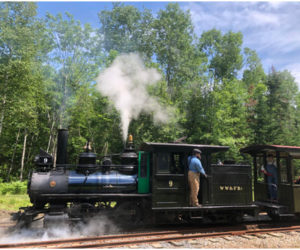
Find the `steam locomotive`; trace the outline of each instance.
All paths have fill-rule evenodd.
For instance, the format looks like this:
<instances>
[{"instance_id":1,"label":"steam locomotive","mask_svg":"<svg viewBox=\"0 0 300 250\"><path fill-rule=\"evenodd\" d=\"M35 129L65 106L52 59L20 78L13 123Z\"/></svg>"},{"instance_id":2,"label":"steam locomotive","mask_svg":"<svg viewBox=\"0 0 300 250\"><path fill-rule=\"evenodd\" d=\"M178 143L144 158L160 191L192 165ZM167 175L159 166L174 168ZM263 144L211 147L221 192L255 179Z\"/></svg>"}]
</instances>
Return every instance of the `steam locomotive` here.
<instances>
[{"instance_id":1,"label":"steam locomotive","mask_svg":"<svg viewBox=\"0 0 300 250\"><path fill-rule=\"evenodd\" d=\"M52 156L43 150L36 156L35 161L36 168L30 175L28 183L28 194L33 205L29 207L22 207L18 213L14 214L14 218L18 221L19 225L28 226L37 219L43 218L45 226L64 222L71 223L88 220L95 217L104 216L121 223L179 223L203 220L216 221L228 220L237 222L242 221L244 215L257 216L260 211L267 211L272 217L298 214L299 206L295 208L292 203L284 205L267 201L267 193L261 198L264 202L253 200L253 190L252 169L249 164L237 164L231 161L215 164L213 162L216 154L227 151L230 147L194 144L174 143L144 143L139 151L135 150L131 135L123 152L119 155L118 164L114 164L112 154L102 157L100 165L96 154L92 152L89 142L85 147L85 152L79 154L78 164L67 164L68 131L62 128L58 133L57 159L55 165ZM202 164L208 176L207 180L201 178L201 186L198 198L203 207L189 207L188 166L188 157L195 148L202 150ZM265 157L266 152L272 150L279 152L282 148L259 147L256 151L254 146L247 148L242 152L253 154L255 161L258 155ZM255 174L254 189L257 185L257 174ZM256 161L254 163L254 172L258 169ZM295 156L295 150L300 154L300 148L292 150ZM258 185L261 193L263 185ZM291 156L286 149L286 155Z\"/></svg>"}]
</instances>

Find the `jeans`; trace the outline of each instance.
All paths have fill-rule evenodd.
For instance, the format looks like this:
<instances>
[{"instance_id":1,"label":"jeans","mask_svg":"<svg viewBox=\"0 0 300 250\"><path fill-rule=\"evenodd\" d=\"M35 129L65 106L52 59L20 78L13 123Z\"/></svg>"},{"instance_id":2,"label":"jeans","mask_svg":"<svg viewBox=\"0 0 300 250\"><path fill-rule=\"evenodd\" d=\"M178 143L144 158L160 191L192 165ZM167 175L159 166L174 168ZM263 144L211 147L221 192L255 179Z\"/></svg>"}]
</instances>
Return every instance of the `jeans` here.
<instances>
[{"instance_id":1,"label":"jeans","mask_svg":"<svg viewBox=\"0 0 300 250\"><path fill-rule=\"evenodd\" d=\"M269 195L271 200L277 200L277 183L278 185L277 178L277 169L273 164L271 165L268 164L266 167L266 171L271 174L271 176L267 176L267 181L268 185Z\"/></svg>"}]
</instances>

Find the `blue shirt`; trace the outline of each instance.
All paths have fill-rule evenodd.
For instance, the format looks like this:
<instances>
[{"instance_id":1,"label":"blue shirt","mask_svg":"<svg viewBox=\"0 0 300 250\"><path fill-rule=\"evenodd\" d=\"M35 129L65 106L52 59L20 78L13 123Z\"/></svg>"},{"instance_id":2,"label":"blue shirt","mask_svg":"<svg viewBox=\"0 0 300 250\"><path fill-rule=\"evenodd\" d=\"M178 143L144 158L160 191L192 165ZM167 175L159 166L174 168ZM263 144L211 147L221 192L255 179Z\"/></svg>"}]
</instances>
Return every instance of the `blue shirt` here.
<instances>
[{"instance_id":1,"label":"blue shirt","mask_svg":"<svg viewBox=\"0 0 300 250\"><path fill-rule=\"evenodd\" d=\"M188 159L189 167L189 171L195 172L195 173L199 172L203 174L204 175L206 174L203 167L202 166L201 161L195 156L189 156Z\"/></svg>"}]
</instances>

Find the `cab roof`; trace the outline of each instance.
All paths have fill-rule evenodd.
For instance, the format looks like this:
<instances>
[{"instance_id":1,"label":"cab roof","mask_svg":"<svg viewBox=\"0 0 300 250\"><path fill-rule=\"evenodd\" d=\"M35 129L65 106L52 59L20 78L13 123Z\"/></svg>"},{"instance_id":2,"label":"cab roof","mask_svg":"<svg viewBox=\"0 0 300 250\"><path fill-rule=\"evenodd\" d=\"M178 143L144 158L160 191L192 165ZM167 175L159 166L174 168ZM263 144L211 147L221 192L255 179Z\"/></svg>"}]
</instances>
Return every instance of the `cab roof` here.
<instances>
[{"instance_id":1,"label":"cab roof","mask_svg":"<svg viewBox=\"0 0 300 250\"><path fill-rule=\"evenodd\" d=\"M240 152L243 153L247 153L252 155L255 154L271 151L280 152L284 152L295 156L300 157L300 147L296 146L277 145L252 145L241 149Z\"/></svg>"},{"instance_id":2,"label":"cab roof","mask_svg":"<svg viewBox=\"0 0 300 250\"><path fill-rule=\"evenodd\" d=\"M206 152L212 153L226 151L230 148L227 146L209 145L197 144L193 144L173 143L160 143L150 142L146 142L141 145L141 150L150 151L162 151L160 150L166 151L177 152L181 152L185 151L190 152L194 149L199 149L204 153L208 153Z\"/></svg>"}]
</instances>

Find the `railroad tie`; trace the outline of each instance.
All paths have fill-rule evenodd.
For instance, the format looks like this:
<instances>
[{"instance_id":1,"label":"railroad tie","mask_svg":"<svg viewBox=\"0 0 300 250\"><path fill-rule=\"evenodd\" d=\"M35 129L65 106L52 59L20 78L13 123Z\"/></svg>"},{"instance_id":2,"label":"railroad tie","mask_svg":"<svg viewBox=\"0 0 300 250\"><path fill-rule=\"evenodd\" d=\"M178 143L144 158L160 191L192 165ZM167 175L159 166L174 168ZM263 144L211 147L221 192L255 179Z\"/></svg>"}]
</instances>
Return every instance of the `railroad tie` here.
<instances>
[{"instance_id":1,"label":"railroad tie","mask_svg":"<svg viewBox=\"0 0 300 250\"><path fill-rule=\"evenodd\" d=\"M226 236L222 238L227 241L232 241L234 238L231 236Z\"/></svg>"},{"instance_id":2,"label":"railroad tie","mask_svg":"<svg viewBox=\"0 0 300 250\"><path fill-rule=\"evenodd\" d=\"M288 234L294 236L298 235L300 233L293 231L289 231Z\"/></svg>"},{"instance_id":3,"label":"railroad tie","mask_svg":"<svg viewBox=\"0 0 300 250\"><path fill-rule=\"evenodd\" d=\"M139 248L139 246L135 245L130 245L129 248L134 249Z\"/></svg>"},{"instance_id":4,"label":"railroad tie","mask_svg":"<svg viewBox=\"0 0 300 250\"><path fill-rule=\"evenodd\" d=\"M179 246L184 246L184 242L180 241L169 241L169 243L175 246L181 247Z\"/></svg>"},{"instance_id":5,"label":"railroad tie","mask_svg":"<svg viewBox=\"0 0 300 250\"><path fill-rule=\"evenodd\" d=\"M274 237L281 238L283 237L283 235L278 233L266 233L269 235Z\"/></svg>"},{"instance_id":6,"label":"railroad tie","mask_svg":"<svg viewBox=\"0 0 300 250\"><path fill-rule=\"evenodd\" d=\"M155 248L163 248L163 246L159 243L152 243L151 246Z\"/></svg>"},{"instance_id":7,"label":"railroad tie","mask_svg":"<svg viewBox=\"0 0 300 250\"><path fill-rule=\"evenodd\" d=\"M254 236L258 238L264 239L268 237L264 234L255 234Z\"/></svg>"},{"instance_id":8,"label":"railroad tie","mask_svg":"<svg viewBox=\"0 0 300 250\"><path fill-rule=\"evenodd\" d=\"M196 245L201 244L201 241L197 239L191 239L193 240L189 240L188 242L193 245Z\"/></svg>"},{"instance_id":9,"label":"railroad tie","mask_svg":"<svg viewBox=\"0 0 300 250\"><path fill-rule=\"evenodd\" d=\"M218 243L219 241L220 240L216 239L213 238L208 240L213 243Z\"/></svg>"},{"instance_id":10,"label":"railroad tie","mask_svg":"<svg viewBox=\"0 0 300 250\"><path fill-rule=\"evenodd\" d=\"M253 239L253 236L247 235L241 235L237 236L245 239Z\"/></svg>"}]
</instances>

